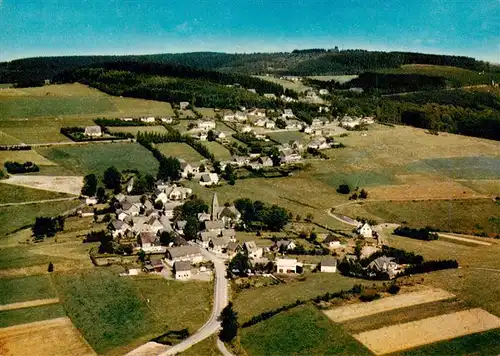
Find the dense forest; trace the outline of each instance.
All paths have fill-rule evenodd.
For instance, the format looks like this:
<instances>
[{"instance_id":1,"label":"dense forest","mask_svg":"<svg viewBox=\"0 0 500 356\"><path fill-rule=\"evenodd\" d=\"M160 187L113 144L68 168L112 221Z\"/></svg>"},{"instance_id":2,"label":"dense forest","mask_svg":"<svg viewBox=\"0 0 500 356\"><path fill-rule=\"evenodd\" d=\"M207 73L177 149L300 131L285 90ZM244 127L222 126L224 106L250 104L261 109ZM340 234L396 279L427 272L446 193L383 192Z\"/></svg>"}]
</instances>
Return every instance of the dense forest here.
<instances>
[{"instance_id":1,"label":"dense forest","mask_svg":"<svg viewBox=\"0 0 500 356\"><path fill-rule=\"evenodd\" d=\"M228 87L226 83L236 83L235 80L239 80L241 85L246 84L260 93L275 93L279 95L284 91L280 85L260 80L256 78L208 71L197 70L187 67L160 65L156 69L150 64L145 65L144 72L141 72L140 65L135 66L131 63L102 65L107 68L86 68L73 71L67 71L56 77L56 81L62 83L80 82L98 89L111 95L133 97L177 103L181 101L188 101L196 106L203 107L228 108L235 109L240 106L269 108L277 106L275 102L255 93L251 92L244 88Z\"/></svg>"},{"instance_id":2,"label":"dense forest","mask_svg":"<svg viewBox=\"0 0 500 356\"><path fill-rule=\"evenodd\" d=\"M381 93L397 93L441 89L446 87L446 82L445 78L441 77L416 74L388 74L367 72L361 74L356 78L344 84L343 87L349 88L352 87L357 87L362 88L366 91L375 91Z\"/></svg>"},{"instance_id":3,"label":"dense forest","mask_svg":"<svg viewBox=\"0 0 500 356\"><path fill-rule=\"evenodd\" d=\"M312 49L310 50L297 50L290 53L262 53L234 54L211 52L200 52L172 54L113 56L75 56L53 57L39 57L15 60L10 62L0 63L0 82L13 83L41 82L45 79L51 79L62 72L88 66L93 66L111 62L130 62L172 64L176 64L230 73L253 74L273 73L278 74L310 75L355 74L382 68L395 68L405 64L411 64L415 63L453 66L480 71L500 71L499 67L468 57L458 56L439 55L405 52L383 52L359 50L344 50L340 51L332 50Z\"/></svg>"}]
</instances>

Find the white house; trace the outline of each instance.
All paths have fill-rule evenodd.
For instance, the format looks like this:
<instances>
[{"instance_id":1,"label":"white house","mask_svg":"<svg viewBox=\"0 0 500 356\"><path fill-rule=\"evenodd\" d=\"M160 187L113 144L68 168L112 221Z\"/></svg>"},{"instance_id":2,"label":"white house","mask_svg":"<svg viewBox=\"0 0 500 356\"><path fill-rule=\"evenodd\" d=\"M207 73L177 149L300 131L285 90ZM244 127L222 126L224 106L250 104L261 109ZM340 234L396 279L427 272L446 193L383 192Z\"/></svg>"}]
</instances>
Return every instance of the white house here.
<instances>
[{"instance_id":1,"label":"white house","mask_svg":"<svg viewBox=\"0 0 500 356\"><path fill-rule=\"evenodd\" d=\"M208 131L216 128L216 124L215 121L207 120L199 120L201 121L197 121L197 125L198 129L205 131Z\"/></svg>"},{"instance_id":2,"label":"white house","mask_svg":"<svg viewBox=\"0 0 500 356\"><path fill-rule=\"evenodd\" d=\"M217 238L218 234L218 232L216 231L202 231L199 235L197 241L198 239L198 244L199 244L204 248L209 248L210 241L213 239Z\"/></svg>"},{"instance_id":3,"label":"white house","mask_svg":"<svg viewBox=\"0 0 500 356\"><path fill-rule=\"evenodd\" d=\"M267 121L268 120L264 118L260 118L256 121L255 121L254 125L258 127L264 127L266 125Z\"/></svg>"},{"instance_id":4,"label":"white house","mask_svg":"<svg viewBox=\"0 0 500 356\"><path fill-rule=\"evenodd\" d=\"M276 242L275 247L278 251L284 250L287 251L292 250L296 248L296 245L294 241L290 240L280 240Z\"/></svg>"},{"instance_id":5,"label":"white house","mask_svg":"<svg viewBox=\"0 0 500 356\"><path fill-rule=\"evenodd\" d=\"M95 197L87 197L85 201L86 205L94 205L98 203L98 199Z\"/></svg>"},{"instance_id":6,"label":"white house","mask_svg":"<svg viewBox=\"0 0 500 356\"><path fill-rule=\"evenodd\" d=\"M155 233L151 231L151 232L144 231L140 233L141 247L143 251L148 252L152 252L156 250L155 247L160 244L159 243L158 239ZM157 246L160 247L162 246Z\"/></svg>"},{"instance_id":7,"label":"white house","mask_svg":"<svg viewBox=\"0 0 500 356\"><path fill-rule=\"evenodd\" d=\"M175 279L178 280L187 280L191 278L191 263L187 261L180 261L174 263Z\"/></svg>"},{"instance_id":8,"label":"white house","mask_svg":"<svg viewBox=\"0 0 500 356\"><path fill-rule=\"evenodd\" d=\"M356 231L359 235L366 238L371 237L372 237L372 230L369 224L367 223L365 223L359 226L358 227Z\"/></svg>"},{"instance_id":9,"label":"white house","mask_svg":"<svg viewBox=\"0 0 500 356\"><path fill-rule=\"evenodd\" d=\"M141 122L148 123L154 123L155 121L155 117L144 117L140 119Z\"/></svg>"},{"instance_id":10,"label":"white house","mask_svg":"<svg viewBox=\"0 0 500 356\"><path fill-rule=\"evenodd\" d=\"M243 122L247 120L247 114L241 111L237 111L234 116L235 120L240 121L238 122Z\"/></svg>"},{"instance_id":11,"label":"white house","mask_svg":"<svg viewBox=\"0 0 500 356\"><path fill-rule=\"evenodd\" d=\"M187 245L185 246L173 247L167 248L166 256L166 260L169 265L172 266L177 262L186 261L190 262L194 264L199 263L203 261L203 257L200 252L199 247L195 246Z\"/></svg>"},{"instance_id":12,"label":"white house","mask_svg":"<svg viewBox=\"0 0 500 356\"><path fill-rule=\"evenodd\" d=\"M308 144L308 148L320 150L330 148L330 145L325 141L327 140L323 138L319 138L312 141Z\"/></svg>"},{"instance_id":13,"label":"white house","mask_svg":"<svg viewBox=\"0 0 500 356\"><path fill-rule=\"evenodd\" d=\"M390 279L394 278L401 271L400 266L395 262L395 258L393 257L381 256L370 263L367 267L368 271L369 270L377 271L383 273L387 273Z\"/></svg>"},{"instance_id":14,"label":"white house","mask_svg":"<svg viewBox=\"0 0 500 356\"><path fill-rule=\"evenodd\" d=\"M323 243L327 245L329 248L334 249L341 247L341 245L339 239L334 236L330 234L323 240Z\"/></svg>"},{"instance_id":15,"label":"white house","mask_svg":"<svg viewBox=\"0 0 500 356\"><path fill-rule=\"evenodd\" d=\"M188 178L189 174L195 175L199 173L199 164L195 163L192 163L192 164L185 161L186 160L179 159L181 166L181 176L184 178Z\"/></svg>"},{"instance_id":16,"label":"white house","mask_svg":"<svg viewBox=\"0 0 500 356\"><path fill-rule=\"evenodd\" d=\"M334 273L337 271L337 260L331 256L326 256L328 257L323 258L320 264L320 270L321 272Z\"/></svg>"},{"instance_id":17,"label":"white house","mask_svg":"<svg viewBox=\"0 0 500 356\"><path fill-rule=\"evenodd\" d=\"M171 117L162 117L161 120L164 124L165 123L169 124L173 122L173 118Z\"/></svg>"},{"instance_id":18,"label":"white house","mask_svg":"<svg viewBox=\"0 0 500 356\"><path fill-rule=\"evenodd\" d=\"M214 221L207 221L205 222L205 226L206 230L211 232L215 232L217 235L221 233L224 228L224 222L221 220L218 220Z\"/></svg>"},{"instance_id":19,"label":"white house","mask_svg":"<svg viewBox=\"0 0 500 356\"><path fill-rule=\"evenodd\" d=\"M209 243L209 249L213 252L217 254L222 254L224 253L226 248L230 241L226 238L222 237L215 237L217 238L212 238Z\"/></svg>"},{"instance_id":20,"label":"white house","mask_svg":"<svg viewBox=\"0 0 500 356\"><path fill-rule=\"evenodd\" d=\"M248 125L245 125L241 130L242 133L249 133L253 131L252 127Z\"/></svg>"},{"instance_id":21,"label":"white house","mask_svg":"<svg viewBox=\"0 0 500 356\"><path fill-rule=\"evenodd\" d=\"M288 130L300 130L302 129L304 125L301 121L295 120L286 120L286 124L285 129Z\"/></svg>"},{"instance_id":22,"label":"white house","mask_svg":"<svg viewBox=\"0 0 500 356\"><path fill-rule=\"evenodd\" d=\"M272 120L267 120L265 124L265 127L268 129L275 129L276 125L276 123Z\"/></svg>"},{"instance_id":23,"label":"white house","mask_svg":"<svg viewBox=\"0 0 500 356\"><path fill-rule=\"evenodd\" d=\"M217 174L218 173L204 173L203 175L202 173L199 183L200 185L205 186L217 185L219 182L219 178Z\"/></svg>"},{"instance_id":24,"label":"white house","mask_svg":"<svg viewBox=\"0 0 500 356\"><path fill-rule=\"evenodd\" d=\"M132 228L128 225L128 224L118 220L116 220L111 223L111 225L112 233L113 237L117 237L119 235L123 235Z\"/></svg>"},{"instance_id":25,"label":"white house","mask_svg":"<svg viewBox=\"0 0 500 356\"><path fill-rule=\"evenodd\" d=\"M320 89L319 92L320 95L328 95L329 93L330 92L326 89Z\"/></svg>"},{"instance_id":26,"label":"white house","mask_svg":"<svg viewBox=\"0 0 500 356\"><path fill-rule=\"evenodd\" d=\"M276 99L276 95L273 93L265 93L262 95L266 98L271 99Z\"/></svg>"},{"instance_id":27,"label":"white house","mask_svg":"<svg viewBox=\"0 0 500 356\"><path fill-rule=\"evenodd\" d=\"M360 125L360 119L356 117L351 117L346 115L340 120L340 124L342 127L349 128L353 128Z\"/></svg>"},{"instance_id":28,"label":"white house","mask_svg":"<svg viewBox=\"0 0 500 356\"><path fill-rule=\"evenodd\" d=\"M189 106L189 102L183 101L182 103L181 101L179 105L181 110L184 110L188 108Z\"/></svg>"},{"instance_id":29,"label":"white house","mask_svg":"<svg viewBox=\"0 0 500 356\"><path fill-rule=\"evenodd\" d=\"M292 109L284 109L284 111L282 115L282 118L286 119L290 119L295 117L294 113L293 113Z\"/></svg>"},{"instance_id":30,"label":"white house","mask_svg":"<svg viewBox=\"0 0 500 356\"><path fill-rule=\"evenodd\" d=\"M244 243L243 248L246 252L247 250L248 257L256 259L261 258L263 255L263 249L257 246L255 242L253 241L249 241Z\"/></svg>"},{"instance_id":31,"label":"white house","mask_svg":"<svg viewBox=\"0 0 500 356\"><path fill-rule=\"evenodd\" d=\"M299 265L297 260L295 259L276 259L277 271L277 273L297 273L297 266Z\"/></svg>"},{"instance_id":32,"label":"white house","mask_svg":"<svg viewBox=\"0 0 500 356\"><path fill-rule=\"evenodd\" d=\"M94 125L96 126L89 126L85 127L84 135L86 136L93 137L101 137L102 135L102 131L100 126Z\"/></svg>"}]
</instances>

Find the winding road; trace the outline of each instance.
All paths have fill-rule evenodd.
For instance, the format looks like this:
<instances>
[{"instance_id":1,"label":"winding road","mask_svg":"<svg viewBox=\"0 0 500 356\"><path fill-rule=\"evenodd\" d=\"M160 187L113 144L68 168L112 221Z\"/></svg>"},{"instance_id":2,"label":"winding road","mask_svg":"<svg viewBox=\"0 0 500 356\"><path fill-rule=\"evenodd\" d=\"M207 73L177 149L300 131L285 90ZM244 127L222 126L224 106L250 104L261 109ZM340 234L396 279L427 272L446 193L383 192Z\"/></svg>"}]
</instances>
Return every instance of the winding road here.
<instances>
[{"instance_id":1,"label":"winding road","mask_svg":"<svg viewBox=\"0 0 500 356\"><path fill-rule=\"evenodd\" d=\"M211 260L214 264L215 275L214 292L214 301L211 315L207 322L195 333L180 343L164 350L165 346L154 342L149 342L139 347L127 354L127 356L160 355L163 356L174 355L182 352L218 332L220 328L220 323L218 319L222 311L227 305L229 300L228 291L228 282L226 278L226 267L223 260L204 249L200 248L202 255L207 259ZM217 338L217 346L220 352L225 356L230 356L232 355L221 341Z\"/></svg>"},{"instance_id":2,"label":"winding road","mask_svg":"<svg viewBox=\"0 0 500 356\"><path fill-rule=\"evenodd\" d=\"M160 354L161 356L174 355L186 350L197 343L218 332L220 328L220 323L218 320L222 310L228 303L228 282L226 278L226 267L223 260L219 259L218 257L204 249L200 248L201 253L203 254L205 258L209 259L214 263L215 271L214 301L213 306L212 313L209 319L197 332L178 344L172 347ZM219 349L221 346L225 348L223 343L218 343ZM226 355L227 350L221 350Z\"/></svg>"}]
</instances>

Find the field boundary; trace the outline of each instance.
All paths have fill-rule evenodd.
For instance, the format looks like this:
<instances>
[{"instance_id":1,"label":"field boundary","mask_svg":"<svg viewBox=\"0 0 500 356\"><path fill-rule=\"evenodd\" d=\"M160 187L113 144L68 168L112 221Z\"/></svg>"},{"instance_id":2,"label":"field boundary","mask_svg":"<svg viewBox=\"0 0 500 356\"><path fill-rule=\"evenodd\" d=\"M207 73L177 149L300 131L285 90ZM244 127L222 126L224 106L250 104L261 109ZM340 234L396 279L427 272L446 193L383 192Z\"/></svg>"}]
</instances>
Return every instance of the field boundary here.
<instances>
[{"instance_id":1,"label":"field boundary","mask_svg":"<svg viewBox=\"0 0 500 356\"><path fill-rule=\"evenodd\" d=\"M48 299L41 299L23 302L13 303L4 305L0 305L0 311L14 310L17 309L27 308L46 305L59 303L59 298L50 298Z\"/></svg>"},{"instance_id":2,"label":"field boundary","mask_svg":"<svg viewBox=\"0 0 500 356\"><path fill-rule=\"evenodd\" d=\"M422 304L454 298L455 295L444 290L435 288L437 289L427 289L420 291L401 294L395 296L387 297L367 303L359 303L347 305L324 311L326 316L335 322L343 322L392 310L404 308Z\"/></svg>"}]
</instances>

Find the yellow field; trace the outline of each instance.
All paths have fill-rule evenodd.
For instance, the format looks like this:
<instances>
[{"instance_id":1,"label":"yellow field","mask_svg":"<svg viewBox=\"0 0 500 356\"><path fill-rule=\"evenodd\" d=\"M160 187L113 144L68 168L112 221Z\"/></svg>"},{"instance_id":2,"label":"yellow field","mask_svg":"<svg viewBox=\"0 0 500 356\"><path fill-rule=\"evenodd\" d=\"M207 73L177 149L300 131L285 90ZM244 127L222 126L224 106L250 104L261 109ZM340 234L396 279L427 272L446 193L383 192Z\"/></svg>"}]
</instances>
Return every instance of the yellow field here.
<instances>
[{"instance_id":1,"label":"yellow field","mask_svg":"<svg viewBox=\"0 0 500 356\"><path fill-rule=\"evenodd\" d=\"M482 332L500 327L500 319L497 317L481 309L477 308L429 318L402 324L399 324L361 333L353 336L377 355L386 354L441 341L475 333Z\"/></svg>"},{"instance_id":2,"label":"yellow field","mask_svg":"<svg viewBox=\"0 0 500 356\"><path fill-rule=\"evenodd\" d=\"M160 133L165 134L168 132L164 126L126 126L122 127L118 126L120 127L108 127L111 133L119 132L124 133L130 133L134 135L135 136L139 132L143 133L147 132L154 133Z\"/></svg>"},{"instance_id":3,"label":"yellow field","mask_svg":"<svg viewBox=\"0 0 500 356\"><path fill-rule=\"evenodd\" d=\"M395 309L407 307L420 304L433 302L446 299L453 298L455 295L440 289L429 289L416 292L406 293L391 297L387 297L368 303L357 303L344 306L325 311L325 314L331 319L336 322L342 322L371 315L388 311Z\"/></svg>"},{"instance_id":4,"label":"yellow field","mask_svg":"<svg viewBox=\"0 0 500 356\"><path fill-rule=\"evenodd\" d=\"M37 356L68 355L68 356L89 355L95 355L95 353L85 341L71 322L70 318L57 318L57 319L18 325L6 328L0 329L0 354L7 356L22 355L31 355L35 352Z\"/></svg>"}]
</instances>

